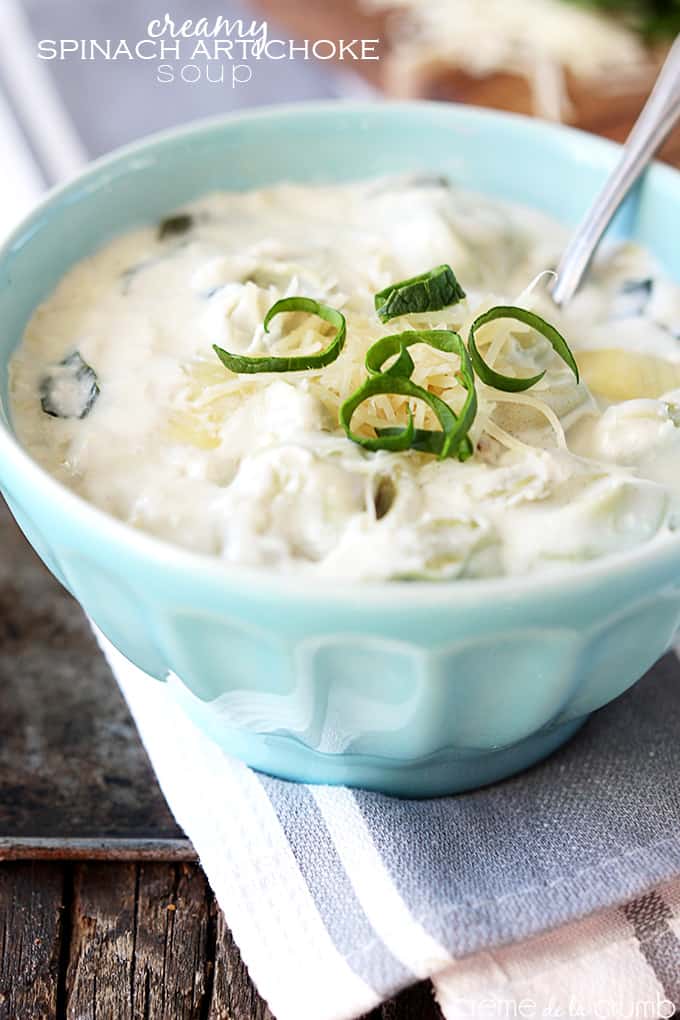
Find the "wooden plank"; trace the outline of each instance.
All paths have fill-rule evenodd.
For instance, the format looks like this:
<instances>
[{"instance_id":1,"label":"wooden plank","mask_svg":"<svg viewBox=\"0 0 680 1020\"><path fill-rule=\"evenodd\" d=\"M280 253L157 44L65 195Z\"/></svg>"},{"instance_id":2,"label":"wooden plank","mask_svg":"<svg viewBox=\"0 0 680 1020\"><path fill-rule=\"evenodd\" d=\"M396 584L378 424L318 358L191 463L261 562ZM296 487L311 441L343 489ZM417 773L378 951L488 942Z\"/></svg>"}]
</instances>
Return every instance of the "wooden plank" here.
<instances>
[{"instance_id":1,"label":"wooden plank","mask_svg":"<svg viewBox=\"0 0 680 1020\"><path fill-rule=\"evenodd\" d=\"M134 980L135 922L137 907L137 868L134 864L124 865L94 863L76 865L74 869L73 898L69 919L70 923L69 956L65 982L66 1018L70 1020L132 1020Z\"/></svg>"},{"instance_id":2,"label":"wooden plank","mask_svg":"<svg viewBox=\"0 0 680 1020\"><path fill-rule=\"evenodd\" d=\"M0 865L0 1020L50 1020L57 1014L64 882L64 868L37 862Z\"/></svg>"},{"instance_id":3,"label":"wooden plank","mask_svg":"<svg viewBox=\"0 0 680 1020\"><path fill-rule=\"evenodd\" d=\"M190 1020L205 1015L212 987L212 959L214 951L214 927L216 907L204 876L198 867L184 864L173 866L152 864L139 867L135 927L135 948L133 994L133 1013L148 1020Z\"/></svg>"},{"instance_id":4,"label":"wooden plank","mask_svg":"<svg viewBox=\"0 0 680 1020\"><path fill-rule=\"evenodd\" d=\"M223 914L218 910L213 991L207 1020L275 1020L267 1005L258 995L250 979L237 947L227 926Z\"/></svg>"},{"instance_id":5,"label":"wooden plank","mask_svg":"<svg viewBox=\"0 0 680 1020\"><path fill-rule=\"evenodd\" d=\"M412 81L408 89L409 94L420 98L444 101L453 101L528 114L533 114L533 102L530 87L526 80L516 75L499 73L476 78L449 66L432 64L423 66L419 80ZM568 86L574 112L569 121L571 126L621 142L625 140L643 106L652 83L651 77L645 88L614 93L599 89L590 82L567 75ZM680 132L675 131L659 151L659 158L674 165L680 165ZM388 81L399 78L398 66L394 65L387 76ZM387 89L394 95L395 88Z\"/></svg>"},{"instance_id":6,"label":"wooden plank","mask_svg":"<svg viewBox=\"0 0 680 1020\"><path fill-rule=\"evenodd\" d=\"M251 983L237 947L199 867L183 865L80 864L73 867L47 863L13 863L0 866L0 1020L233 1020L276 1020ZM363 1020L442 1020L428 982L422 982L375 1010Z\"/></svg>"},{"instance_id":7,"label":"wooden plank","mask_svg":"<svg viewBox=\"0 0 680 1020\"><path fill-rule=\"evenodd\" d=\"M180 862L197 862L197 855L190 841L185 839L171 840L105 838L101 839L45 838L26 839L22 840L14 837L0 838L0 861L11 860L42 860L65 861L90 860Z\"/></svg>"},{"instance_id":8,"label":"wooden plank","mask_svg":"<svg viewBox=\"0 0 680 1020\"><path fill-rule=\"evenodd\" d=\"M40 563L0 500L0 685L0 836L3 840L2 857L9 857L9 843L39 839L99 839L110 836L122 839L184 840L184 836L167 808L122 697L95 642L82 611Z\"/></svg>"}]
</instances>

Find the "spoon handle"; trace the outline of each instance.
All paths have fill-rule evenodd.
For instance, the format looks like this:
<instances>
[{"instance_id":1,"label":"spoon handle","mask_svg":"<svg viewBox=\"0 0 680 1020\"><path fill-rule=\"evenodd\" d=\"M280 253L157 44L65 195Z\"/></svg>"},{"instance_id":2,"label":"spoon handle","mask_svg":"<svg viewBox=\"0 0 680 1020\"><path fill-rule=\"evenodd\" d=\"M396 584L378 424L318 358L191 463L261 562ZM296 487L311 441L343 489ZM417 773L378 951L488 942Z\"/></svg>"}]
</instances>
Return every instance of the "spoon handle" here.
<instances>
[{"instance_id":1,"label":"spoon handle","mask_svg":"<svg viewBox=\"0 0 680 1020\"><path fill-rule=\"evenodd\" d=\"M565 305L576 293L597 247L612 218L628 193L670 132L680 115L680 35L673 44L658 76L653 89L626 141L620 160L570 240L559 263L551 290L552 299L559 306Z\"/></svg>"}]
</instances>

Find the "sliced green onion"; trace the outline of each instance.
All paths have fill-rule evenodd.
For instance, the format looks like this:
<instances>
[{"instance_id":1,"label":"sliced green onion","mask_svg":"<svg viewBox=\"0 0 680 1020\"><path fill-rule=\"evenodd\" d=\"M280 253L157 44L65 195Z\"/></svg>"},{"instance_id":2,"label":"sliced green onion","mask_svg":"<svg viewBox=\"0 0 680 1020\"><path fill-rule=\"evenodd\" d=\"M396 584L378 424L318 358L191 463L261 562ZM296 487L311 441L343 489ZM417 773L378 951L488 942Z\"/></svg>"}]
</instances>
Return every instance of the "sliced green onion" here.
<instances>
[{"instance_id":1,"label":"sliced green onion","mask_svg":"<svg viewBox=\"0 0 680 1020\"><path fill-rule=\"evenodd\" d=\"M465 369L472 380L472 368L468 352L459 334L451 330L408 330L403 332L382 337L371 345L365 356L366 367L371 375L399 375L409 377L414 368L414 364L406 349L420 342L445 353L457 354L461 361L461 369ZM386 369L382 368L387 359L398 354L397 362Z\"/></svg>"},{"instance_id":2,"label":"sliced green onion","mask_svg":"<svg viewBox=\"0 0 680 1020\"><path fill-rule=\"evenodd\" d=\"M384 375L378 375L369 378L348 398L342 404L339 411L339 421L349 439L366 449L374 451L380 450L399 451L409 449L414 435L413 415L409 407L408 425L404 428L397 428L388 436L372 438L360 436L351 430L351 420L356 410L363 401L379 394L399 394L407 396L417 396L418 387L409 380L399 377L394 378Z\"/></svg>"},{"instance_id":3,"label":"sliced green onion","mask_svg":"<svg viewBox=\"0 0 680 1020\"><path fill-rule=\"evenodd\" d=\"M441 459L457 455L463 461L473 453L467 435L477 412L477 399L471 361L461 337L453 331L408 331L382 338L372 345L366 356L366 365L371 377L342 404L340 411L340 422L349 438L370 450L401 450L411 448L438 455ZM443 430L414 430L411 410L407 428L393 428L377 430L377 437L369 440L350 431L351 419L358 406L366 399L377 394L394 394L410 396L424 401L434 412ZM445 401L414 383L409 377L415 366L406 348L417 343L425 343L447 353L458 354L461 364L455 377L467 391L467 396L460 414L456 414ZM385 361L393 355L399 355L394 364L383 372L382 367Z\"/></svg>"},{"instance_id":4,"label":"sliced green onion","mask_svg":"<svg viewBox=\"0 0 680 1020\"><path fill-rule=\"evenodd\" d=\"M365 364L370 376L386 375L386 376L410 378L415 366L413 360L408 352L407 347L411 345L405 338L412 337L417 338L410 342L415 343L420 335L417 331L407 331L403 333L390 335L382 338L375 342L368 350L365 357ZM394 355L398 355L394 363L386 369L382 367L387 360Z\"/></svg>"},{"instance_id":5,"label":"sliced green onion","mask_svg":"<svg viewBox=\"0 0 680 1020\"><path fill-rule=\"evenodd\" d=\"M415 429L409 448L421 452L437 455L441 460L445 436L445 432L425 429ZM457 451L458 458L462 463L474 455L473 445L467 435L461 442ZM376 429L377 436L386 438L401 433L401 429L394 427Z\"/></svg>"},{"instance_id":6,"label":"sliced green onion","mask_svg":"<svg viewBox=\"0 0 680 1020\"><path fill-rule=\"evenodd\" d=\"M253 374L257 373L299 371L324 367L336 360L344 346L346 333L345 317L338 311L311 298L295 296L279 300L270 308L264 320L265 331L269 332L269 325L274 317L283 312L301 311L315 314L325 321L336 327L337 333L329 345L319 353L286 357L249 357L232 354L216 345L213 348L221 362L231 371L240 374Z\"/></svg>"},{"instance_id":7,"label":"sliced green onion","mask_svg":"<svg viewBox=\"0 0 680 1020\"><path fill-rule=\"evenodd\" d=\"M395 317L410 313L418 313L438 310L456 304L466 296L449 265L443 264L423 274L392 284L375 295L374 299L376 311L382 322L386 322Z\"/></svg>"},{"instance_id":8,"label":"sliced green onion","mask_svg":"<svg viewBox=\"0 0 680 1020\"><path fill-rule=\"evenodd\" d=\"M424 343L442 352L459 355L460 368L455 377L468 393L462 409L457 415L457 426L450 435L445 436L439 431L417 430L412 448L438 454L442 457L457 455L463 459L464 448L462 442L469 432L477 413L477 399L473 368L467 348L457 332L445 330L424 330L420 331L407 331L382 338L372 345L367 352L365 361L368 371L374 376L378 373L391 377L402 376L410 377L414 364L407 348L418 343ZM388 369L381 371L386 359L398 353L397 359ZM385 430L380 430L378 434L382 436Z\"/></svg>"},{"instance_id":9,"label":"sliced green onion","mask_svg":"<svg viewBox=\"0 0 680 1020\"><path fill-rule=\"evenodd\" d=\"M521 322L533 328L547 339L555 351L570 368L578 383L579 379L578 366L570 349L565 340L555 327L550 324L537 314L515 306L495 306L475 319L469 330L468 343L472 364L476 373L484 383L499 390L509 392L519 392L531 388L543 378L545 371L531 377L511 377L497 372L484 361L476 345L476 330L491 321L507 318Z\"/></svg>"}]
</instances>

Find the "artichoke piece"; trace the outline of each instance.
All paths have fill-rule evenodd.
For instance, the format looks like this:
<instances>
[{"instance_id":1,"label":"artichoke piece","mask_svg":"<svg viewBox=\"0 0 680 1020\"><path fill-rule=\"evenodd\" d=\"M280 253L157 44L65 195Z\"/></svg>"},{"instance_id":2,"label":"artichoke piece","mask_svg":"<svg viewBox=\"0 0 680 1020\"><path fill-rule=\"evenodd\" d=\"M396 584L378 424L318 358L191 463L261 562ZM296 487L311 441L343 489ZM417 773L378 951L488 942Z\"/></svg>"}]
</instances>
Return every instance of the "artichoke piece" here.
<instances>
[{"instance_id":1,"label":"artichoke piece","mask_svg":"<svg viewBox=\"0 0 680 1020\"><path fill-rule=\"evenodd\" d=\"M643 398L656 398L669 391L680 387L680 364L660 357L619 349L578 351L578 363L584 381L594 393L612 402Z\"/></svg>"},{"instance_id":2,"label":"artichoke piece","mask_svg":"<svg viewBox=\"0 0 680 1020\"><path fill-rule=\"evenodd\" d=\"M78 352L74 352L49 370L40 383L40 391L41 406L44 413L52 417L67 419L83 419L89 414L100 393L97 376L93 369L84 361Z\"/></svg>"}]
</instances>

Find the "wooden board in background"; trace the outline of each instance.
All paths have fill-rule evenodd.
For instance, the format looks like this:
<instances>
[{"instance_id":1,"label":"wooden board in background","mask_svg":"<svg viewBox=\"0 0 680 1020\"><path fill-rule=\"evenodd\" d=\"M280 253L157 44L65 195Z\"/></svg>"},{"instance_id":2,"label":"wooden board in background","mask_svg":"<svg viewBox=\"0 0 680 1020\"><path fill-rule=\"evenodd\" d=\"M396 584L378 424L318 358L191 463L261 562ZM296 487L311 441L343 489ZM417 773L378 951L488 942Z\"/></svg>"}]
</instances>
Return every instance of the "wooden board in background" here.
<instances>
[{"instance_id":1,"label":"wooden board in background","mask_svg":"<svg viewBox=\"0 0 680 1020\"><path fill-rule=\"evenodd\" d=\"M285 30L297 39L327 39L380 38L379 61L352 62L343 66L362 75L368 82L390 97L406 97L458 102L532 114L531 91L526 80L515 75L498 73L478 79L446 65L433 63L424 67L419 75L400 75L399 68L393 61L390 44L390 17L382 13L367 13L361 8L360 0L326 0L316 5L303 0L252 0L252 5L271 22L272 29ZM644 103L648 90L614 93L596 89L591 83L569 79L569 87L574 105L572 125L619 141L624 140ZM661 151L661 158L680 167L680 130L677 130Z\"/></svg>"}]
</instances>

